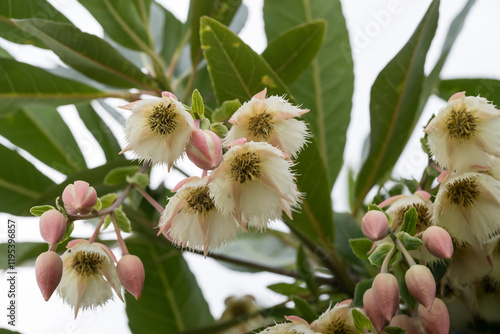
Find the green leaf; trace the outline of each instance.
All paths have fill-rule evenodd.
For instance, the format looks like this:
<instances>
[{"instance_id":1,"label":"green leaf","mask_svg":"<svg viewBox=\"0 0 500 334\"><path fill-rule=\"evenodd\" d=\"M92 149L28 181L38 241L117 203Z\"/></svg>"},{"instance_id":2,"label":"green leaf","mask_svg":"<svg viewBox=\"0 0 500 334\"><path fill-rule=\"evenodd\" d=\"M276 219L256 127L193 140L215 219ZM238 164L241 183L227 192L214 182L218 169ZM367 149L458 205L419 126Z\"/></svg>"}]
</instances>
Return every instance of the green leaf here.
<instances>
[{"instance_id":1,"label":"green leaf","mask_svg":"<svg viewBox=\"0 0 500 334\"><path fill-rule=\"evenodd\" d=\"M15 261L16 267L27 264L29 262L34 260L40 254L47 251L50 246L46 243L22 242L16 242L16 256ZM0 253L7 255L8 244L6 243L0 243ZM5 255L5 260L0 261L0 270L6 270L8 267L8 263Z\"/></svg>"},{"instance_id":2,"label":"green leaf","mask_svg":"<svg viewBox=\"0 0 500 334\"><path fill-rule=\"evenodd\" d=\"M368 259L368 253L371 249L374 242L366 238L357 238L355 239L351 239L350 238L349 243L355 255L359 257L361 259Z\"/></svg>"},{"instance_id":3,"label":"green leaf","mask_svg":"<svg viewBox=\"0 0 500 334\"><path fill-rule=\"evenodd\" d=\"M149 175L144 173L136 173L131 176L127 175L126 177L126 181L129 183L133 183L137 185L142 188L144 188L150 184L150 182Z\"/></svg>"},{"instance_id":4,"label":"green leaf","mask_svg":"<svg viewBox=\"0 0 500 334\"><path fill-rule=\"evenodd\" d=\"M401 50L386 66L379 74L372 87L370 105L370 120L371 128L370 141L371 145L369 155L359 173L356 189L357 198L362 201L373 186L388 176L403 150L412 132L418 116L418 105L424 79L424 66L427 53L436 30L439 13L439 0L434 0L411 38Z\"/></svg>"},{"instance_id":5,"label":"green leaf","mask_svg":"<svg viewBox=\"0 0 500 334\"><path fill-rule=\"evenodd\" d=\"M97 36L82 32L81 30L71 25L63 23L59 23L38 19L29 19L15 22L21 29L35 36L45 43L45 45L60 57L62 61L91 78L97 81L108 85L125 88L138 87L143 87L153 90L157 88L153 80L144 73L132 63L125 58L115 49L105 41Z\"/></svg>"},{"instance_id":6,"label":"green leaf","mask_svg":"<svg viewBox=\"0 0 500 334\"><path fill-rule=\"evenodd\" d=\"M479 95L487 99L497 106L500 106L500 80L481 78L475 78L471 79L467 78L459 78L457 79L443 80L439 83L438 90L438 96L446 101L454 94L461 91L465 91L468 96L475 96Z\"/></svg>"},{"instance_id":7,"label":"green leaf","mask_svg":"<svg viewBox=\"0 0 500 334\"><path fill-rule=\"evenodd\" d=\"M7 329L0 328L0 334L21 334L20 332L7 330Z\"/></svg>"},{"instance_id":8,"label":"green leaf","mask_svg":"<svg viewBox=\"0 0 500 334\"><path fill-rule=\"evenodd\" d=\"M129 233L132 231L130 221L126 215L121 209L118 208L114 210L115 221L119 229L119 230L124 232Z\"/></svg>"},{"instance_id":9,"label":"green leaf","mask_svg":"<svg viewBox=\"0 0 500 334\"><path fill-rule=\"evenodd\" d=\"M113 169L107 173L103 181L105 185L117 185L121 183L126 181L127 176L131 176L138 172L139 171L141 167L137 165L120 167Z\"/></svg>"},{"instance_id":10,"label":"green leaf","mask_svg":"<svg viewBox=\"0 0 500 334\"><path fill-rule=\"evenodd\" d=\"M382 267L383 262L386 257L391 249L393 248L394 244L391 242L384 242L378 246L368 258L371 264L378 267ZM389 262L389 264L391 264L399 260L401 256L399 252L395 252L392 256Z\"/></svg>"},{"instance_id":11,"label":"green leaf","mask_svg":"<svg viewBox=\"0 0 500 334\"><path fill-rule=\"evenodd\" d=\"M416 225L418 218L418 214L415 208L411 207L410 209L406 211L404 215L402 224L401 231L406 232L411 236L415 235L416 229Z\"/></svg>"},{"instance_id":12,"label":"green leaf","mask_svg":"<svg viewBox=\"0 0 500 334\"><path fill-rule=\"evenodd\" d=\"M45 190L55 184L52 180L47 177L29 162L22 157L16 152L0 144L0 155L5 163L0 164L0 212L9 213L15 215L20 215L29 210L34 205L33 201L37 199Z\"/></svg>"},{"instance_id":13,"label":"green leaf","mask_svg":"<svg viewBox=\"0 0 500 334\"><path fill-rule=\"evenodd\" d=\"M317 20L312 22L303 24L289 29L281 34L269 43L262 56L280 77L285 84L289 85L299 78L302 73L311 65L311 63L318 53L322 45L326 27L326 22L323 20Z\"/></svg>"},{"instance_id":14,"label":"green leaf","mask_svg":"<svg viewBox=\"0 0 500 334\"><path fill-rule=\"evenodd\" d=\"M339 0L316 0L312 1L296 0L264 0L264 18L266 35L269 41L273 40L283 32L299 24L310 23L321 18L326 21L326 29L323 45L317 57L306 71L290 88L291 92L298 103L311 111L304 116L309 123L316 139L322 159L328 175L327 183L331 189L343 164L343 155L346 138L346 134L350 119L354 86L353 64L348 32Z\"/></svg>"},{"instance_id":15,"label":"green leaf","mask_svg":"<svg viewBox=\"0 0 500 334\"><path fill-rule=\"evenodd\" d=\"M384 330L384 332L387 332L389 334L405 334L408 332L404 329L402 329L398 327L385 327Z\"/></svg>"},{"instance_id":16,"label":"green leaf","mask_svg":"<svg viewBox=\"0 0 500 334\"><path fill-rule=\"evenodd\" d=\"M74 222L72 221L71 223L67 224L66 229L66 231L63 237L59 243L63 243L70 238L71 235L74 229Z\"/></svg>"},{"instance_id":17,"label":"green leaf","mask_svg":"<svg viewBox=\"0 0 500 334\"><path fill-rule=\"evenodd\" d=\"M200 118L204 115L205 110L202 97L197 89L195 89L192 94L191 106L191 110L193 114Z\"/></svg>"},{"instance_id":18,"label":"green leaf","mask_svg":"<svg viewBox=\"0 0 500 334\"><path fill-rule=\"evenodd\" d=\"M0 134L17 146L25 150L42 162L54 169L64 174L68 174L86 168L86 163L82 153L72 133L58 112L55 107L46 107L42 105L40 106L30 106L13 113L6 114L2 119L0 123Z\"/></svg>"},{"instance_id":19,"label":"green leaf","mask_svg":"<svg viewBox=\"0 0 500 334\"><path fill-rule=\"evenodd\" d=\"M399 232L397 236L400 241L401 241L403 245L408 251L415 250L416 250L422 246L423 244L422 240L418 238L414 237L409 234L405 232Z\"/></svg>"},{"instance_id":20,"label":"green leaf","mask_svg":"<svg viewBox=\"0 0 500 334\"><path fill-rule=\"evenodd\" d=\"M293 295L298 296L303 295L307 295L309 294L309 290L300 286L296 283L295 284L281 283L278 283L267 286L267 288L276 293L286 296L291 296Z\"/></svg>"},{"instance_id":21,"label":"green leaf","mask_svg":"<svg viewBox=\"0 0 500 334\"><path fill-rule=\"evenodd\" d=\"M220 23L207 17L201 18L201 41L213 85L219 104L227 100L238 99L241 101L246 101L252 98L252 96L267 87L269 95L281 95L285 94L290 95L287 89L281 80L261 56L256 53L237 36L226 27Z\"/></svg>"},{"instance_id":22,"label":"green leaf","mask_svg":"<svg viewBox=\"0 0 500 334\"><path fill-rule=\"evenodd\" d=\"M374 278L368 278L370 279L365 279L356 284L354 295L352 306L355 307L363 307L363 296L366 291L371 288Z\"/></svg>"},{"instance_id":23,"label":"green leaf","mask_svg":"<svg viewBox=\"0 0 500 334\"><path fill-rule=\"evenodd\" d=\"M350 241L359 238L363 238L364 236L360 228L359 224L350 214L346 213L342 213L334 212L335 230L335 243L334 243L336 251L348 262L354 265L361 267L366 267L365 261L360 261L360 258L353 251ZM366 258L367 258L366 252L365 254Z\"/></svg>"},{"instance_id":24,"label":"green leaf","mask_svg":"<svg viewBox=\"0 0 500 334\"><path fill-rule=\"evenodd\" d=\"M6 112L12 112L23 106L28 105L40 106L42 104L46 104L56 106L66 104L70 104L102 97L111 96L119 97L124 95L120 93L106 94L84 84L48 73L48 72L37 67L7 59L0 59L0 117L4 116Z\"/></svg>"},{"instance_id":25,"label":"green leaf","mask_svg":"<svg viewBox=\"0 0 500 334\"><path fill-rule=\"evenodd\" d=\"M117 154L122 150L115 136L104 120L99 115L90 104L81 104L76 106L79 115L87 128L101 147L103 151L107 161L116 160L123 160L126 158L121 154Z\"/></svg>"},{"instance_id":26,"label":"green leaf","mask_svg":"<svg viewBox=\"0 0 500 334\"><path fill-rule=\"evenodd\" d=\"M133 0L124 5L119 2L111 0L79 0L80 3L90 12L103 28L105 33L111 37L116 42L128 48L139 51L152 48L152 42L146 28L149 27L149 12L151 1L137 0Z\"/></svg>"},{"instance_id":27,"label":"green leaf","mask_svg":"<svg viewBox=\"0 0 500 334\"><path fill-rule=\"evenodd\" d=\"M153 243L150 239L138 238L128 238L126 242L130 252L141 258L145 269L146 277L141 298L137 302L132 295L126 293L126 310L129 320L129 326L132 333L136 334L177 333L190 329L199 328L214 323L207 304L193 274L179 251L172 246L168 242L158 238Z\"/></svg>"},{"instance_id":28,"label":"green leaf","mask_svg":"<svg viewBox=\"0 0 500 334\"><path fill-rule=\"evenodd\" d=\"M35 216L40 217L44 212L55 209L53 206L49 205L43 205L39 206L35 206L30 209L30 213Z\"/></svg>"},{"instance_id":29,"label":"green leaf","mask_svg":"<svg viewBox=\"0 0 500 334\"><path fill-rule=\"evenodd\" d=\"M295 306L296 315L307 321L309 323L313 322L314 320L318 319L319 316L309 303L305 300L299 297L293 295L292 300L294 302Z\"/></svg>"},{"instance_id":30,"label":"green leaf","mask_svg":"<svg viewBox=\"0 0 500 334\"><path fill-rule=\"evenodd\" d=\"M33 16L49 19L53 21L65 23L71 23L68 18L67 18L53 7L48 1L32 0L26 0L22 1L0 1L0 37L19 44L31 44L45 49L45 44L33 36L23 31L17 27L12 19L25 19L35 17Z\"/></svg>"},{"instance_id":31,"label":"green leaf","mask_svg":"<svg viewBox=\"0 0 500 334\"><path fill-rule=\"evenodd\" d=\"M297 267L300 277L304 281L311 292L317 299L318 296L318 288L314 276L313 270L310 265L309 260L305 252L304 247L300 246L297 253Z\"/></svg>"},{"instance_id":32,"label":"green leaf","mask_svg":"<svg viewBox=\"0 0 500 334\"><path fill-rule=\"evenodd\" d=\"M215 111L212 115L212 121L215 122L223 122L228 121L233 114L240 108L242 104L241 103L238 99L233 99L235 100L224 101L220 107L215 110Z\"/></svg>"},{"instance_id":33,"label":"green leaf","mask_svg":"<svg viewBox=\"0 0 500 334\"><path fill-rule=\"evenodd\" d=\"M4 49L0 47L0 56L1 58L5 58L14 60L15 58L11 56L9 52L8 52Z\"/></svg>"},{"instance_id":34,"label":"green leaf","mask_svg":"<svg viewBox=\"0 0 500 334\"><path fill-rule=\"evenodd\" d=\"M355 326L359 334L364 334L366 328L369 332L370 331L372 330L373 326L371 322L368 318L355 308L353 308L352 311L352 315Z\"/></svg>"},{"instance_id":35,"label":"green leaf","mask_svg":"<svg viewBox=\"0 0 500 334\"><path fill-rule=\"evenodd\" d=\"M181 45L182 41L186 37L183 32L184 28L183 23L174 16L174 15L159 4L153 1L152 13L157 12L161 12L164 19L164 23L161 32L162 45L161 49L159 53L166 62L170 63L174 54ZM155 31L152 29L153 33Z\"/></svg>"},{"instance_id":36,"label":"green leaf","mask_svg":"<svg viewBox=\"0 0 500 334\"><path fill-rule=\"evenodd\" d=\"M101 202L101 209L105 209L111 206L116 199L118 197L116 193L109 193L99 198Z\"/></svg>"}]
</instances>

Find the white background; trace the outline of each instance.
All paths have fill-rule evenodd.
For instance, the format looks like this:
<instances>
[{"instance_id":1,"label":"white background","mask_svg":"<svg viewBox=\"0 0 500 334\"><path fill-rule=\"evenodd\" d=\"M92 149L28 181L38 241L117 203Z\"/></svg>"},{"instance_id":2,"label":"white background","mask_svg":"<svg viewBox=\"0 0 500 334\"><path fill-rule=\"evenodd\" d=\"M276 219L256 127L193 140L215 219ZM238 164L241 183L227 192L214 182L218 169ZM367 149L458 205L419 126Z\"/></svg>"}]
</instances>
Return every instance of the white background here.
<instances>
[{"instance_id":1,"label":"white background","mask_svg":"<svg viewBox=\"0 0 500 334\"><path fill-rule=\"evenodd\" d=\"M369 95L371 86L379 72L407 41L429 5L431 1L405 0L347 0L341 2L350 34L355 68L355 90L353 100L352 120L349 128L345 159L347 165L359 170L361 162L361 150L364 139L369 132ZM22 333L52 334L117 333L129 333L123 303L113 301L94 311L81 312L77 320L73 319L73 312L55 295L45 303L36 285L33 268L20 268L18 278L18 314L16 330ZM500 12L500 1L479 0L473 8L442 72L443 78L470 77L500 78L500 67L498 63L500 22L497 17ZM214 315L218 317L224 309L224 299L230 295L253 294L261 305L270 306L282 300L278 295L271 293L264 287L269 284L290 279L270 274L243 274L230 271L211 260L188 254L186 258L200 285ZM395 175L406 177L419 177L426 163L426 156L421 152L419 140L422 135L420 130L432 113L437 112L444 102L438 98L432 97L407 149L395 168ZM249 19L240 35L243 40L259 53L265 49L266 41L262 16L262 0L243 0L244 4L249 7ZM427 74L432 68L439 55L450 22L463 7L466 1L442 0L438 30L430 51L426 67ZM102 36L102 29L76 0L49 0L53 5L66 15L82 30ZM61 64L51 52L35 52L33 48L0 41L0 45L10 51L18 60L45 67ZM18 222L18 241L42 241L38 234L38 220L12 217ZM346 176L345 169L340 175L333 194L334 205L337 210L347 210ZM164 0L160 2L172 11L182 21L186 20L189 0ZM96 152L92 147L93 140L87 133L80 133L78 140L86 157ZM5 276L2 272L0 276L0 309L5 310L7 289ZM66 107L60 109L63 117L77 123L74 109ZM0 242L6 241L4 224L9 216L0 214ZM75 233L88 237L93 229L78 225ZM93 167L102 163L103 156L98 154L88 161ZM7 327L6 311L0 311L0 327ZM397 14L381 17L392 5L398 8ZM59 183L65 179L53 172L52 176ZM0 138L1 143L9 145L5 139ZM160 175L166 171L156 171L155 175ZM168 185L174 183L174 179L168 179Z\"/></svg>"}]
</instances>

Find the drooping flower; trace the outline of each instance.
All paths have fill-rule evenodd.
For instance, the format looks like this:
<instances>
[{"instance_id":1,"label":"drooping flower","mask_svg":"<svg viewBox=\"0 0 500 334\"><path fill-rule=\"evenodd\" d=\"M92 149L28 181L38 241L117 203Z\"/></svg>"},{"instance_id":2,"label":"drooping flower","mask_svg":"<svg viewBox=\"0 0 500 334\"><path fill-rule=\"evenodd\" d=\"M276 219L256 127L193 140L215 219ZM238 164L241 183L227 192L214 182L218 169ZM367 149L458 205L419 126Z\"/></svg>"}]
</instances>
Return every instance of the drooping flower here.
<instances>
[{"instance_id":1,"label":"drooping flower","mask_svg":"<svg viewBox=\"0 0 500 334\"><path fill-rule=\"evenodd\" d=\"M224 156L221 164L210 177L210 192L214 199L214 203L224 215L233 215L244 228L246 221L251 226L261 229L266 228L269 221L281 218L283 210L291 219L291 211L299 205L301 194L297 189L291 169L291 163L280 150L267 143L259 142L250 142L233 146Z\"/></svg>"},{"instance_id":2,"label":"drooping flower","mask_svg":"<svg viewBox=\"0 0 500 334\"><path fill-rule=\"evenodd\" d=\"M492 163L488 154L495 156L500 156L500 116L500 112L490 103L486 99L479 97L465 96L465 91L452 96L447 104L429 124L425 130L428 135L428 144L438 163L450 171L463 172L473 166L489 167Z\"/></svg>"},{"instance_id":3,"label":"drooping flower","mask_svg":"<svg viewBox=\"0 0 500 334\"><path fill-rule=\"evenodd\" d=\"M500 227L500 220L498 219L500 200L500 182L488 175L481 173L471 172L452 176L447 179L445 183L441 184L435 203L435 210L433 219L436 225L442 227L447 230L452 237L459 242L463 243L467 243L481 247L486 242L497 235Z\"/></svg>"},{"instance_id":4,"label":"drooping flower","mask_svg":"<svg viewBox=\"0 0 500 334\"><path fill-rule=\"evenodd\" d=\"M257 94L249 101L243 104L232 116L229 121L233 126L226 136L224 143L227 147L234 141L241 138L245 138L249 141L263 142L267 142L274 146L279 148L287 154L294 157L304 146L309 136L305 122L296 119L310 110L305 109L301 109L291 104L282 97L277 96L273 96L266 98L267 89L265 89Z\"/></svg>"},{"instance_id":5,"label":"drooping flower","mask_svg":"<svg viewBox=\"0 0 500 334\"><path fill-rule=\"evenodd\" d=\"M235 237L238 230L238 225L233 216L224 214L217 208L211 195L207 184L208 178L190 177L179 184L173 189L176 193L169 201L161 216L159 225L160 229L160 233L163 233L175 243L181 246L197 250L204 249L205 257L209 250L215 249L226 243Z\"/></svg>"},{"instance_id":6,"label":"drooping flower","mask_svg":"<svg viewBox=\"0 0 500 334\"><path fill-rule=\"evenodd\" d=\"M342 333L353 334L357 333L352 314L352 308L349 307L351 303L340 303L331 308L327 309L318 319L311 324L311 329L317 332L322 333Z\"/></svg>"},{"instance_id":7,"label":"drooping flower","mask_svg":"<svg viewBox=\"0 0 500 334\"><path fill-rule=\"evenodd\" d=\"M118 261L116 269L118 277L120 282L126 290L132 294L136 299L139 299L141 295L145 279L145 271L142 262L139 257L130 254L126 254Z\"/></svg>"},{"instance_id":8,"label":"drooping flower","mask_svg":"<svg viewBox=\"0 0 500 334\"><path fill-rule=\"evenodd\" d=\"M53 251L48 251L43 253L38 256L35 265L35 273L37 282L41 292L45 300L48 301L60 282L62 277L63 268L63 264L61 259L57 253Z\"/></svg>"},{"instance_id":9,"label":"drooping flower","mask_svg":"<svg viewBox=\"0 0 500 334\"><path fill-rule=\"evenodd\" d=\"M65 302L74 308L76 317L78 313L79 309L86 309L105 304L109 299L113 298L112 289L118 296L123 301L121 293L121 286L117 276L115 264L116 260L114 256L109 248L99 243L94 243L90 244L87 240L76 239L67 244L68 250L62 255L63 267L62 279L57 288L57 292Z\"/></svg>"},{"instance_id":10,"label":"drooping flower","mask_svg":"<svg viewBox=\"0 0 500 334\"><path fill-rule=\"evenodd\" d=\"M190 137L195 128L193 117L187 112L182 103L178 101L177 97L171 93L167 92L162 92L162 98L149 99L137 101L121 107L123 109L131 110L133 112L126 123L125 128L126 137L128 144L121 152L132 150L139 159L144 160L150 160L154 163L165 163L170 168L173 164L184 152Z\"/></svg>"}]
</instances>

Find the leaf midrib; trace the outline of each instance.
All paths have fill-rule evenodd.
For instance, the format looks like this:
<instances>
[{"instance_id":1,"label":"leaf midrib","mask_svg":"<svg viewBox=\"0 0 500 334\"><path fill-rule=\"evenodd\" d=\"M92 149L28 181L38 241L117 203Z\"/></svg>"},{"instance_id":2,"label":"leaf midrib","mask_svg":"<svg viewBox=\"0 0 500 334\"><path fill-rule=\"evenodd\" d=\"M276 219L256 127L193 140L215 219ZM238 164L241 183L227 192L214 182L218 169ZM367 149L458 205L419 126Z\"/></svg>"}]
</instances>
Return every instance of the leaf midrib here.
<instances>
[{"instance_id":1,"label":"leaf midrib","mask_svg":"<svg viewBox=\"0 0 500 334\"><path fill-rule=\"evenodd\" d=\"M25 195L34 199L39 198L37 197L41 194L21 186L18 184L11 183L4 179L0 179L0 187L4 188L8 190L17 192L17 193Z\"/></svg>"}]
</instances>

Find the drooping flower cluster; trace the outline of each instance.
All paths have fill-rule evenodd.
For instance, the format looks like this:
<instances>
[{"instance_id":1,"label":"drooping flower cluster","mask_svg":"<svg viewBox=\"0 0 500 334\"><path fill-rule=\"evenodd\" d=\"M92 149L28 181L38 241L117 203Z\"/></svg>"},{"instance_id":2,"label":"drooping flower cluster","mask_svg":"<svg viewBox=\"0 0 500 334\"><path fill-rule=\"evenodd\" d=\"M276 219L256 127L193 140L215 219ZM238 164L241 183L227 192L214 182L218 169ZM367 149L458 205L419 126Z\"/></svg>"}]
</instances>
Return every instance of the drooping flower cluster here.
<instances>
[{"instance_id":1,"label":"drooping flower cluster","mask_svg":"<svg viewBox=\"0 0 500 334\"><path fill-rule=\"evenodd\" d=\"M235 111L227 123L231 128L223 140L228 149L222 156L222 140L213 132L206 129L196 129L209 121L192 110L193 117L182 105L172 93L163 93L163 98L134 102L123 107L133 112L126 124L127 147L123 150L132 150L141 159L159 163L166 163L169 167L186 152L189 159L203 170L202 177L192 177L180 182L173 190L176 194L171 198L162 214L159 225L160 232L177 245L203 251L206 257L207 252L228 242L236 236L239 225L245 232L249 226L261 231L266 229L270 222L282 218L282 211L290 217L299 204L301 195L297 188L292 170L293 164L291 157L296 155L303 148L309 135L306 124L296 118L308 111L292 105L282 97L272 96L267 98L265 89ZM193 116L201 118L195 122Z\"/></svg>"}]
</instances>

